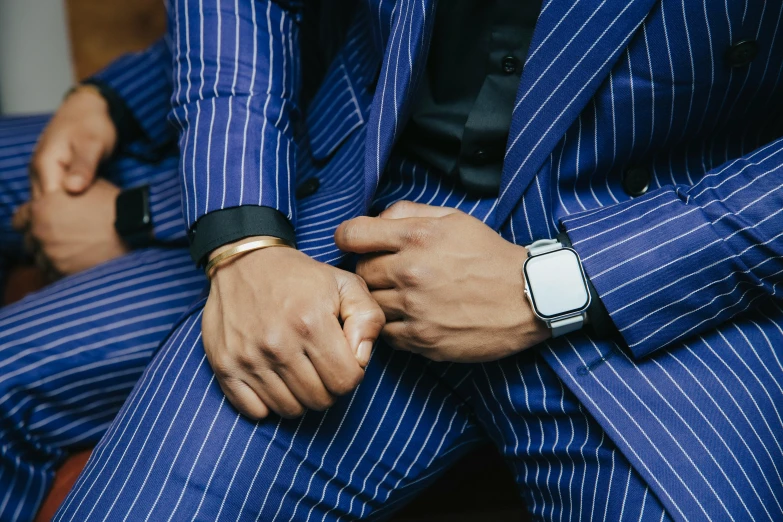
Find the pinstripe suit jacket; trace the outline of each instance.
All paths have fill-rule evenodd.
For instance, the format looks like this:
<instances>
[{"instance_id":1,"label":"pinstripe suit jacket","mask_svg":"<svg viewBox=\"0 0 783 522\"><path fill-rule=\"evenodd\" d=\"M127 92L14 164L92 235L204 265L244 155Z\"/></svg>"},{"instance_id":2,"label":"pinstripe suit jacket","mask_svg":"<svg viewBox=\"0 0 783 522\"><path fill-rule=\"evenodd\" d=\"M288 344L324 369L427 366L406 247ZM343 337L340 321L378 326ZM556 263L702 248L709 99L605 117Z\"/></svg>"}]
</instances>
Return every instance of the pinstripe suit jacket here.
<instances>
[{"instance_id":1,"label":"pinstripe suit jacket","mask_svg":"<svg viewBox=\"0 0 783 522\"><path fill-rule=\"evenodd\" d=\"M783 148L778 125L783 105L782 1L548 0L542 8L515 102L500 196L483 219L509 240L522 244L566 230L625 342L622 346L576 333L541 346L541 353L625 453L673 515L681 519L783 519L783 364L783 315L776 301L783 272ZM181 171L184 212L188 227L212 210L246 204L276 207L294 223L301 249L328 263L341 259L331 237L339 222L367 211L410 107L415 86L424 69L436 0L359 0L347 38L306 111L299 97L301 78L298 14L291 4L224 0L172 0L169 9L173 73L171 118L180 129ZM651 190L639 198L627 197L622 188L623 172L639 165L651 173ZM732 68L723 55L740 40L756 40L759 54L747 65ZM293 195L295 183L313 175L322 177L319 196L297 202ZM153 96L139 107L140 120L158 121L162 100ZM143 53L135 58L142 76L153 70Z\"/></svg>"}]
</instances>

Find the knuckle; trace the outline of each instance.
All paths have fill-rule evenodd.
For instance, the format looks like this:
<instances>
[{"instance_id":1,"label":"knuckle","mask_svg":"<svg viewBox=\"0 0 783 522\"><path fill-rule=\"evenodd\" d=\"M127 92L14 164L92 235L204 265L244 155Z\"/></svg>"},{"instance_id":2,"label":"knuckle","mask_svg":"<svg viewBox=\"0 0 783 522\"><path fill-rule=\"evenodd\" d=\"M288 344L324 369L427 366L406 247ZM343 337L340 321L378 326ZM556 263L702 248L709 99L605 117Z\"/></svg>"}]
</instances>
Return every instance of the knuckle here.
<instances>
[{"instance_id":1,"label":"knuckle","mask_svg":"<svg viewBox=\"0 0 783 522\"><path fill-rule=\"evenodd\" d=\"M329 395L318 397L313 400L313 409L319 411L323 411L331 407L335 403L335 398Z\"/></svg>"},{"instance_id":2,"label":"knuckle","mask_svg":"<svg viewBox=\"0 0 783 522\"><path fill-rule=\"evenodd\" d=\"M210 362L213 372L218 380L222 382L226 382L230 381L233 375L233 366L225 356L213 355Z\"/></svg>"},{"instance_id":3,"label":"knuckle","mask_svg":"<svg viewBox=\"0 0 783 522\"><path fill-rule=\"evenodd\" d=\"M367 313L367 320L372 323L373 323L382 327L386 323L386 319L385 315L383 311L377 304L374 308Z\"/></svg>"},{"instance_id":4,"label":"knuckle","mask_svg":"<svg viewBox=\"0 0 783 522\"><path fill-rule=\"evenodd\" d=\"M418 321L412 321L407 324L407 332L410 339L415 340L416 345L426 348L430 348L435 347L438 343L437 335L433 333L431 328L426 327L424 324Z\"/></svg>"},{"instance_id":5,"label":"knuckle","mask_svg":"<svg viewBox=\"0 0 783 522\"><path fill-rule=\"evenodd\" d=\"M356 290L362 290L368 294L370 292L366 282L361 275L352 273L347 273L348 279L348 284L352 286Z\"/></svg>"},{"instance_id":6,"label":"knuckle","mask_svg":"<svg viewBox=\"0 0 783 522\"><path fill-rule=\"evenodd\" d=\"M282 417L287 418L295 418L299 417L304 414L305 408L298 404L290 404L286 403L279 406L279 410L278 412Z\"/></svg>"},{"instance_id":7,"label":"knuckle","mask_svg":"<svg viewBox=\"0 0 783 522\"><path fill-rule=\"evenodd\" d=\"M286 355L285 351L281 345L270 342L263 342L260 349L262 356L269 364L276 367L286 366Z\"/></svg>"},{"instance_id":8,"label":"knuckle","mask_svg":"<svg viewBox=\"0 0 783 522\"><path fill-rule=\"evenodd\" d=\"M294 331L299 337L307 339L312 339L317 329L318 319L313 313L304 313L297 316L295 320L292 321L292 327Z\"/></svg>"},{"instance_id":9,"label":"knuckle","mask_svg":"<svg viewBox=\"0 0 783 522\"><path fill-rule=\"evenodd\" d=\"M241 351L236 354L236 363L238 367L246 371L250 371L257 366L258 360L258 356L254 354L249 350L246 349Z\"/></svg>"},{"instance_id":10,"label":"knuckle","mask_svg":"<svg viewBox=\"0 0 783 522\"><path fill-rule=\"evenodd\" d=\"M418 286L423 283L427 276L427 270L418 265L412 264L403 268L399 273L400 281L404 286Z\"/></svg>"},{"instance_id":11,"label":"knuckle","mask_svg":"<svg viewBox=\"0 0 783 522\"><path fill-rule=\"evenodd\" d=\"M367 266L370 260L367 256L363 256L358 259L355 271L360 280L364 283L364 279L362 279L370 273Z\"/></svg>"},{"instance_id":12,"label":"knuckle","mask_svg":"<svg viewBox=\"0 0 783 522\"><path fill-rule=\"evenodd\" d=\"M446 357L440 351L436 350L426 351L426 357L430 359L435 362L444 362L446 361Z\"/></svg>"},{"instance_id":13,"label":"knuckle","mask_svg":"<svg viewBox=\"0 0 783 522\"><path fill-rule=\"evenodd\" d=\"M355 372L350 372L342 375L336 382L332 391L339 396L345 395L354 390L361 380L361 375L359 375Z\"/></svg>"},{"instance_id":14,"label":"knuckle","mask_svg":"<svg viewBox=\"0 0 783 522\"><path fill-rule=\"evenodd\" d=\"M357 221L361 218L356 218L356 219L346 222L341 225L340 230L341 239L344 244L350 244L354 243L358 236L359 232L359 228L357 225Z\"/></svg>"},{"instance_id":15,"label":"knuckle","mask_svg":"<svg viewBox=\"0 0 783 522\"><path fill-rule=\"evenodd\" d=\"M408 243L417 246L425 246L431 243L433 238L435 235L435 230L436 226L434 221L429 219L421 221L408 229L406 239Z\"/></svg>"},{"instance_id":16,"label":"knuckle","mask_svg":"<svg viewBox=\"0 0 783 522\"><path fill-rule=\"evenodd\" d=\"M401 294L401 303L406 313L411 316L416 316L418 311L420 307L420 303L418 298L414 292L408 291L402 291Z\"/></svg>"}]
</instances>

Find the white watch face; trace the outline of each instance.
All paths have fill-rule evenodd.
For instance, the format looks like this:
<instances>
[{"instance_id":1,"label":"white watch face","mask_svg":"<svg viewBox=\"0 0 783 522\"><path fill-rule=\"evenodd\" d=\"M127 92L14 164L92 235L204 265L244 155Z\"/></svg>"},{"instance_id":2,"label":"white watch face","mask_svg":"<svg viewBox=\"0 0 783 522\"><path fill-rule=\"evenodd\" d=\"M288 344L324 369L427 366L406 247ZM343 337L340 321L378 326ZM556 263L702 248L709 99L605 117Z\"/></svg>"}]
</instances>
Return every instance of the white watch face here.
<instances>
[{"instance_id":1,"label":"white watch face","mask_svg":"<svg viewBox=\"0 0 783 522\"><path fill-rule=\"evenodd\" d=\"M552 318L585 309L589 303L589 294L577 254L569 249L560 249L529 258L524 265L524 274L529 288L531 300L537 314L544 319Z\"/></svg>"}]
</instances>

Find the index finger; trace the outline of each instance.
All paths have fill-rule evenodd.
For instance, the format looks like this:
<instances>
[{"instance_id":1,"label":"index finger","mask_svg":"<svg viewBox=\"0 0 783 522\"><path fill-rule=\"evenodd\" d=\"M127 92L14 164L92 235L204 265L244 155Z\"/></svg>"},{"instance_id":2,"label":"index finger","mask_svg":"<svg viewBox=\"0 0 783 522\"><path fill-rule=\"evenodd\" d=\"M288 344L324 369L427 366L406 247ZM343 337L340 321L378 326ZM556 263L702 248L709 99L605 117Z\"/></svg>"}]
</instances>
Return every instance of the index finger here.
<instances>
[{"instance_id":1,"label":"index finger","mask_svg":"<svg viewBox=\"0 0 783 522\"><path fill-rule=\"evenodd\" d=\"M419 232L421 223L421 218L386 219L361 216L342 223L335 232L335 243L343 251L361 254L377 252L397 252Z\"/></svg>"},{"instance_id":2,"label":"index finger","mask_svg":"<svg viewBox=\"0 0 783 522\"><path fill-rule=\"evenodd\" d=\"M65 174L65 167L63 163L67 158L68 153L64 151L59 152L54 150L52 145L41 152L37 152L33 158L29 167L33 196L34 199L45 193L60 191Z\"/></svg>"}]
</instances>

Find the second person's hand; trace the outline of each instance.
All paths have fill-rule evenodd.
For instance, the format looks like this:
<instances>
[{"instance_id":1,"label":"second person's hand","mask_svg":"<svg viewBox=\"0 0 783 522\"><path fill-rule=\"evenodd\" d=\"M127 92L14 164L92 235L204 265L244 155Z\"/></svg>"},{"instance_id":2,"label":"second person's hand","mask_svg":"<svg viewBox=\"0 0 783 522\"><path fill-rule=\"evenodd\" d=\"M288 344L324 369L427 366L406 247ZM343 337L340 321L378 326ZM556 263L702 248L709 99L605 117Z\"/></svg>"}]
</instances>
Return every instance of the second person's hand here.
<instances>
[{"instance_id":1,"label":"second person's hand","mask_svg":"<svg viewBox=\"0 0 783 522\"><path fill-rule=\"evenodd\" d=\"M94 182L99 163L111 155L116 145L117 131L109 115L107 103L97 90L89 86L80 86L66 97L41 135L32 157L30 167L30 177L33 200L43 194L63 190L72 194L80 194Z\"/></svg>"},{"instance_id":2,"label":"second person's hand","mask_svg":"<svg viewBox=\"0 0 783 522\"><path fill-rule=\"evenodd\" d=\"M38 198L19 207L13 218L13 227L26 235L26 242L38 265L53 278L77 273L128 253L130 250L115 230L116 200L121 189L102 178L95 181L85 192L78 195L71 195L61 190L44 193Z\"/></svg>"}]
</instances>

